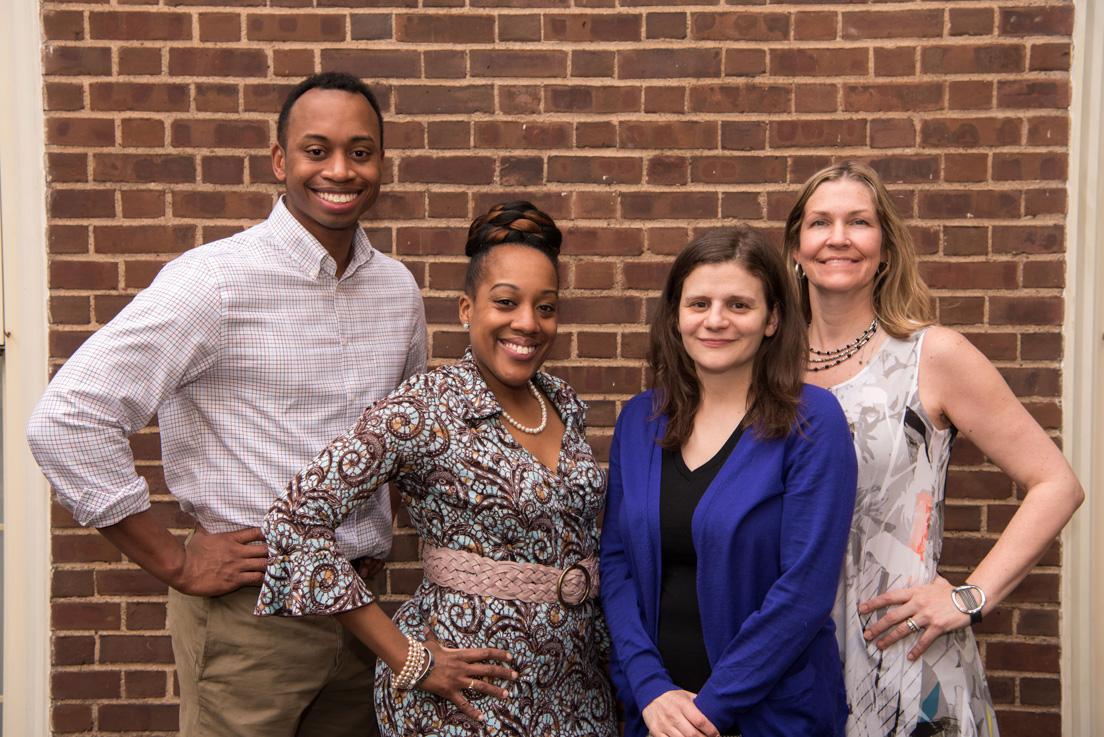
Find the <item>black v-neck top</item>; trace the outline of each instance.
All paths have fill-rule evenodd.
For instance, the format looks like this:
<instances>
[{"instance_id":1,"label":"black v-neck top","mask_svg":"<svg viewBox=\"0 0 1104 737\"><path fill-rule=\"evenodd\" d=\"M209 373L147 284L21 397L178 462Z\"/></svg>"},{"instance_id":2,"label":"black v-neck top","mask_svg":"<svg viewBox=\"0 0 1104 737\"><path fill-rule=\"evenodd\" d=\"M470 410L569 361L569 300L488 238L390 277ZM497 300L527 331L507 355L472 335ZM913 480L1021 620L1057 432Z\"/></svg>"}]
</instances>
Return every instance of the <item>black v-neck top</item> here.
<instances>
[{"instance_id":1,"label":"black v-neck top","mask_svg":"<svg viewBox=\"0 0 1104 737\"><path fill-rule=\"evenodd\" d=\"M737 445L744 431L744 425L742 421L715 456L697 468L690 470L686 465L680 451L663 451L660 490L661 580L657 647L669 674L679 688L696 693L703 687L711 672L703 636L696 585L697 555L691 536L691 526L694 513L704 494Z\"/></svg>"}]
</instances>

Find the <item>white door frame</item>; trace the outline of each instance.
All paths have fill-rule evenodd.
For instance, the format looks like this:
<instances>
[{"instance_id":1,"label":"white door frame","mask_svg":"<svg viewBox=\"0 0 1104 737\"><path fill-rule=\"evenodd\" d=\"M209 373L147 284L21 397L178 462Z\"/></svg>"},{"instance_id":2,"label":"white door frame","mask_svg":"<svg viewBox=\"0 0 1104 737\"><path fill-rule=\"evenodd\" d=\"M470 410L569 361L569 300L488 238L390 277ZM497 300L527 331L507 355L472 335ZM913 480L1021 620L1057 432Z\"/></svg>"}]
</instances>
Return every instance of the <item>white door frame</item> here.
<instances>
[{"instance_id":1,"label":"white door frame","mask_svg":"<svg viewBox=\"0 0 1104 737\"><path fill-rule=\"evenodd\" d=\"M1097 498L1104 485L1104 352L1104 254L1099 253L1104 244L1104 78L1104 0L1075 0L1076 23L1073 41L1073 100L1071 119L1066 322L1066 349L1063 376L1064 448L1086 491L1086 500L1065 533L1062 585L1062 719L1064 737L1089 737L1104 734L1104 632L1104 499Z\"/></svg>"},{"instance_id":2,"label":"white door frame","mask_svg":"<svg viewBox=\"0 0 1104 737\"><path fill-rule=\"evenodd\" d=\"M3 733L9 735L45 735L49 733L49 489L28 450L24 432L32 407L45 388L47 373L47 329L46 228L40 9L36 0L9 0L0 2L0 196L0 220L3 254L3 293L6 342L2 365L2 387L3 507Z\"/></svg>"}]
</instances>

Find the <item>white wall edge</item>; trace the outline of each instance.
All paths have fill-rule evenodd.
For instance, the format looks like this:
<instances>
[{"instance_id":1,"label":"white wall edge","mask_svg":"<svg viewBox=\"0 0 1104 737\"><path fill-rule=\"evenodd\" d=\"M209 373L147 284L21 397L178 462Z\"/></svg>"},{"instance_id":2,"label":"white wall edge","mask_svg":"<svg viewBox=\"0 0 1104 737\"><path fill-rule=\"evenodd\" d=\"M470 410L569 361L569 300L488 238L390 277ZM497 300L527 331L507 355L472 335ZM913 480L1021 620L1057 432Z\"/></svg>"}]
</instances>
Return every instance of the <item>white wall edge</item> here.
<instances>
[{"instance_id":1,"label":"white wall edge","mask_svg":"<svg viewBox=\"0 0 1104 737\"><path fill-rule=\"evenodd\" d=\"M1063 737L1092 737L1104 734L1104 705L1099 698L1104 691L1104 632L1100 631L1104 600L1104 501L1096 497L1104 482L1104 463L1098 457L1104 444L1104 310L1104 257L1099 252L1104 233L1104 189L1100 178L1104 167L1104 0L1076 0L1073 51L1068 233L1063 396L1063 434L1065 450L1086 491L1086 500L1064 533L1062 596L1061 658Z\"/></svg>"},{"instance_id":2,"label":"white wall edge","mask_svg":"<svg viewBox=\"0 0 1104 737\"><path fill-rule=\"evenodd\" d=\"M3 363L2 390L4 562L3 618L3 733L9 735L49 735L49 490L29 452L24 431L34 403L45 388L47 375L47 315L46 226L40 11L37 0L5 0L0 3L0 102L4 108L0 114L0 199L3 246L3 292L7 342Z\"/></svg>"}]
</instances>

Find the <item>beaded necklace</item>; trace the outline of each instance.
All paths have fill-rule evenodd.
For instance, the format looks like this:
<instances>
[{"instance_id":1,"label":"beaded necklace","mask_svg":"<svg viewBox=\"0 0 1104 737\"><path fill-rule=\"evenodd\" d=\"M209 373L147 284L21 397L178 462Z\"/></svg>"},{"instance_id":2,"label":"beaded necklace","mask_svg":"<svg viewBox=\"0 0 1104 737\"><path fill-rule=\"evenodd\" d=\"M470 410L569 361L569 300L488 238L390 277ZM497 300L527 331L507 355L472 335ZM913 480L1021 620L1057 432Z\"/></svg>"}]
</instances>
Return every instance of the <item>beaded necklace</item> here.
<instances>
[{"instance_id":1,"label":"beaded necklace","mask_svg":"<svg viewBox=\"0 0 1104 737\"><path fill-rule=\"evenodd\" d=\"M528 434L535 435L540 434L547 427L547 406L543 397L531 379L528 385L531 394L535 397L539 404L541 409L541 423L535 428L533 428L522 425L515 420L503 409L502 414L503 418L521 432Z\"/></svg>"},{"instance_id":2,"label":"beaded necklace","mask_svg":"<svg viewBox=\"0 0 1104 737\"><path fill-rule=\"evenodd\" d=\"M809 370L818 371L829 369L842 363L856 354L870 341L877 331L877 318L875 317L868 328L856 339L842 348L828 351L819 351L810 347Z\"/></svg>"}]
</instances>

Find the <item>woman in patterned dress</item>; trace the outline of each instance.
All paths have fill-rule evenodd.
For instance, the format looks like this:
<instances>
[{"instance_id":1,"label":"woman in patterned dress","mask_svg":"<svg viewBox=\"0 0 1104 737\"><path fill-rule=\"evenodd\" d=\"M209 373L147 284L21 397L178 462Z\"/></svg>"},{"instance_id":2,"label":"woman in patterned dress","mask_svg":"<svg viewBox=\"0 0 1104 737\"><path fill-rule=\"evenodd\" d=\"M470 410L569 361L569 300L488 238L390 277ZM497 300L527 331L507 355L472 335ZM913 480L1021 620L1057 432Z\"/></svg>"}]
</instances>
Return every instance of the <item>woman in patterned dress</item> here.
<instances>
[{"instance_id":1,"label":"woman in patterned dress","mask_svg":"<svg viewBox=\"0 0 1104 737\"><path fill-rule=\"evenodd\" d=\"M845 418L835 399L825 390L804 385L805 329L778 249L763 234L745 226L713 229L696 238L675 258L652 323L649 362L654 372L653 389L630 400L619 416L611 450L609 499L602 535L602 597L614 646L611 674L626 708L626 737L711 737L740 734L746 737L834 737L842 734L847 709L830 614L854 502L856 467Z\"/></svg>"},{"instance_id":2,"label":"woman in patterned dress","mask_svg":"<svg viewBox=\"0 0 1104 737\"><path fill-rule=\"evenodd\" d=\"M1083 500L1083 491L1061 452L1015 397L994 366L970 342L952 330L933 326L929 292L919 275L913 242L888 192L870 166L849 161L822 169L805 183L785 227L784 255L793 261L810 333L809 382L831 389L848 415L859 461L859 483L854 517L833 617L836 622L850 705L848 737L992 736L999 733L972 626L1007 597L1032 568ZM958 590L937 572L944 525L944 495L951 444L960 431L1027 494L994 546Z\"/></svg>"},{"instance_id":3,"label":"woman in patterned dress","mask_svg":"<svg viewBox=\"0 0 1104 737\"><path fill-rule=\"evenodd\" d=\"M609 644L596 595L597 518L604 504L605 476L585 440L585 407L565 382L538 370L550 353L557 330L559 231L550 218L525 201L496 206L471 225L466 251L471 258L459 312L472 344L460 362L412 378L370 409L295 478L264 520L271 557L257 613L286 615L333 614L380 657L375 696L381 730L384 735L613 736L617 718L605 668ZM427 577L440 581L434 561L462 558L448 585L425 580L390 622L335 545L333 531L342 519L387 480L397 487L423 543ZM552 573L551 584L512 598L469 574L480 567L494 571ZM407 660L420 652L422 639L436 661L420 688L402 688ZM508 659L509 668L474 661Z\"/></svg>"}]
</instances>

